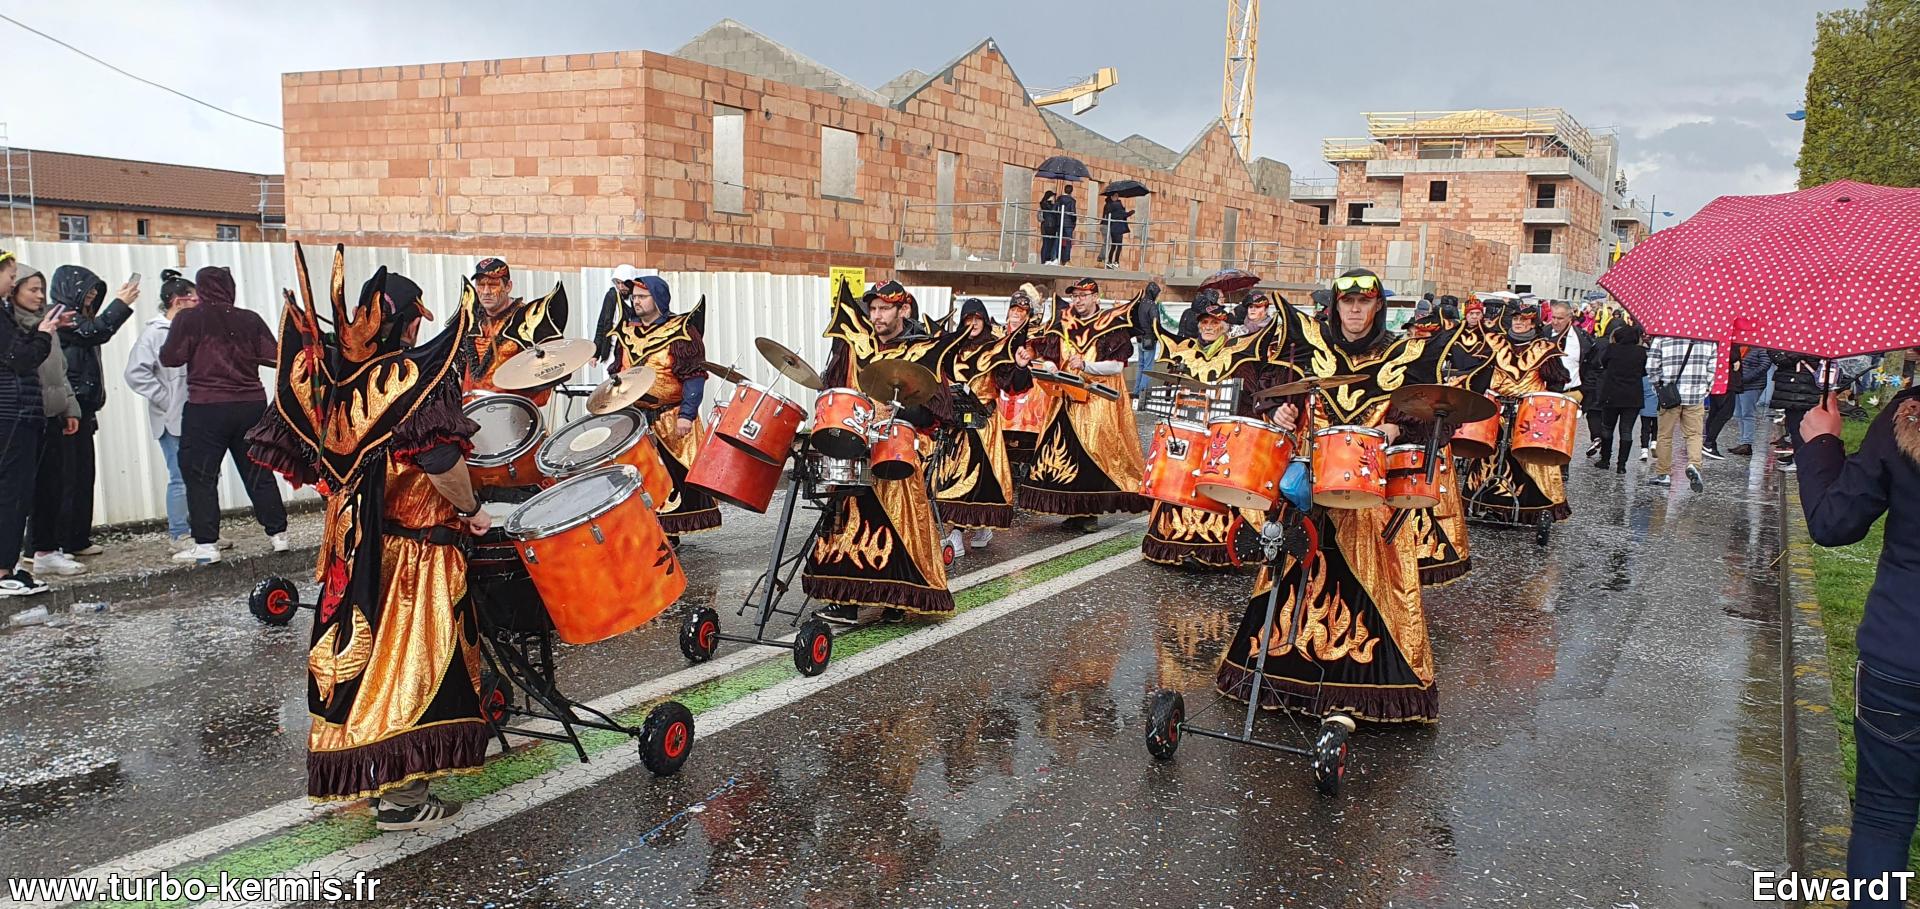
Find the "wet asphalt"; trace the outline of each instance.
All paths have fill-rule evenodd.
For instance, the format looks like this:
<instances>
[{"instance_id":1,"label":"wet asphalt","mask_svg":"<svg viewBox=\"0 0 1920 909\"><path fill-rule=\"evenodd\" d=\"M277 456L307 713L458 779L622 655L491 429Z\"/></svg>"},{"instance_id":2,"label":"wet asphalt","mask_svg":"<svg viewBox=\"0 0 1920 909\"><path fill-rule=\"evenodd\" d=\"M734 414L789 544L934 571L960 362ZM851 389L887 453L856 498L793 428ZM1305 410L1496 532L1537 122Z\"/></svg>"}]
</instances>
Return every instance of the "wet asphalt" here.
<instances>
[{"instance_id":1,"label":"wet asphalt","mask_svg":"<svg viewBox=\"0 0 1920 909\"><path fill-rule=\"evenodd\" d=\"M1650 488L1638 461L1624 478L1576 462L1570 483L1576 515L1539 548L1530 531L1474 526L1474 571L1427 594L1443 713L1435 728L1364 730L1355 737L1343 794L1319 796L1303 760L1190 737L1170 764L1151 761L1142 745L1144 703L1157 688L1183 689L1195 719L1237 724L1239 710L1211 693L1212 670L1249 587L1245 576L1192 574L1139 562L699 742L682 775L661 781L634 770L382 869L381 903L410 906L1708 906L1744 904L1752 870L1778 868L1783 852L1780 771L1775 487L1782 475L1742 459L1708 464L1706 493ZM66 783L19 786L0 808L0 865L23 875L84 866L300 795L304 735L303 628L265 629L244 612L239 591L179 607L0 635L0 668L12 697L0 701L7 774L44 766ZM561 677L587 698L683 667L670 618L611 642L567 651ZM729 511L729 531L693 538L685 556L692 579L741 570L766 537ZM1046 521L990 549L999 558L1066 539ZM1268 714L1260 734L1304 745L1310 730Z\"/></svg>"}]
</instances>

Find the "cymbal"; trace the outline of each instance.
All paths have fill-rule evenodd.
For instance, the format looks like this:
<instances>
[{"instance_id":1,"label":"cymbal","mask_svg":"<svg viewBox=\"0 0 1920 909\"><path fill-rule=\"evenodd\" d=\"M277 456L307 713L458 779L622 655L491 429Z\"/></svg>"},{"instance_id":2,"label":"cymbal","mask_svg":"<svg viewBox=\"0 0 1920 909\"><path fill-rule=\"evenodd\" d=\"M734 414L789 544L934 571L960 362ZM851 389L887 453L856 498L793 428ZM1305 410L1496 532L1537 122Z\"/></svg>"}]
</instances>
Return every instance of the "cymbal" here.
<instances>
[{"instance_id":1,"label":"cymbal","mask_svg":"<svg viewBox=\"0 0 1920 909\"><path fill-rule=\"evenodd\" d=\"M784 376L802 386L817 391L825 389L825 384L819 373L804 359L786 347L766 337L757 337L754 343L760 354Z\"/></svg>"},{"instance_id":2,"label":"cymbal","mask_svg":"<svg viewBox=\"0 0 1920 909\"><path fill-rule=\"evenodd\" d=\"M1432 421L1443 417L1454 425L1478 422L1497 414L1497 406L1484 396L1462 387L1438 384L1421 384L1401 387L1390 396L1390 407L1416 420Z\"/></svg>"},{"instance_id":3,"label":"cymbal","mask_svg":"<svg viewBox=\"0 0 1920 909\"><path fill-rule=\"evenodd\" d=\"M1337 388L1366 381L1367 376L1356 374L1344 374L1325 377L1311 377L1275 386L1262 390L1255 394L1256 399L1268 399L1293 396L1315 389Z\"/></svg>"},{"instance_id":4,"label":"cymbal","mask_svg":"<svg viewBox=\"0 0 1920 909\"><path fill-rule=\"evenodd\" d=\"M872 398L876 404L891 403L895 400L906 406L918 406L934 398L940 389L940 384L934 373L919 364L904 360L880 360L861 369L858 379L860 390Z\"/></svg>"},{"instance_id":5,"label":"cymbal","mask_svg":"<svg viewBox=\"0 0 1920 909\"><path fill-rule=\"evenodd\" d=\"M586 408L589 413L597 415L609 413L632 406L640 402L652 388L656 378L655 371L648 367L643 366L612 375L588 397Z\"/></svg>"},{"instance_id":6,"label":"cymbal","mask_svg":"<svg viewBox=\"0 0 1920 909\"><path fill-rule=\"evenodd\" d=\"M736 384L750 381L749 377L730 366L723 366L710 361L703 361L703 368L713 377Z\"/></svg>"},{"instance_id":7,"label":"cymbal","mask_svg":"<svg viewBox=\"0 0 1920 909\"><path fill-rule=\"evenodd\" d=\"M595 353L595 343L588 340L557 338L542 342L512 357L495 370L492 377L492 384L502 389L523 390L547 386L564 379L593 360Z\"/></svg>"},{"instance_id":8,"label":"cymbal","mask_svg":"<svg viewBox=\"0 0 1920 909\"><path fill-rule=\"evenodd\" d=\"M1210 391L1213 386L1190 376L1151 369L1145 369L1141 371L1144 375L1161 382L1173 384L1192 390L1201 391Z\"/></svg>"}]
</instances>

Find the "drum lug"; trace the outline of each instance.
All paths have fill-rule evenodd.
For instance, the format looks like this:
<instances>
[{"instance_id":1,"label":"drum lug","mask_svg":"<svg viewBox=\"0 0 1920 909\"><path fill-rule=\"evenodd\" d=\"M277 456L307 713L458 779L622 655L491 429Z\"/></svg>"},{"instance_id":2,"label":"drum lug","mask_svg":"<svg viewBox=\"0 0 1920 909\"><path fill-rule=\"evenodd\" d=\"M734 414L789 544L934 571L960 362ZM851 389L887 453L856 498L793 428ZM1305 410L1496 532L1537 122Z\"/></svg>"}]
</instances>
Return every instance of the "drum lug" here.
<instances>
[{"instance_id":1,"label":"drum lug","mask_svg":"<svg viewBox=\"0 0 1920 909\"><path fill-rule=\"evenodd\" d=\"M522 554L523 558L527 564L532 565L538 564L538 560L533 547L529 546L522 549Z\"/></svg>"},{"instance_id":2,"label":"drum lug","mask_svg":"<svg viewBox=\"0 0 1920 909\"><path fill-rule=\"evenodd\" d=\"M644 504L650 509L656 510L655 501L649 492L641 491L641 497Z\"/></svg>"},{"instance_id":3,"label":"drum lug","mask_svg":"<svg viewBox=\"0 0 1920 909\"><path fill-rule=\"evenodd\" d=\"M596 543L603 545L606 541L602 531L598 524L594 523L589 526Z\"/></svg>"}]
</instances>

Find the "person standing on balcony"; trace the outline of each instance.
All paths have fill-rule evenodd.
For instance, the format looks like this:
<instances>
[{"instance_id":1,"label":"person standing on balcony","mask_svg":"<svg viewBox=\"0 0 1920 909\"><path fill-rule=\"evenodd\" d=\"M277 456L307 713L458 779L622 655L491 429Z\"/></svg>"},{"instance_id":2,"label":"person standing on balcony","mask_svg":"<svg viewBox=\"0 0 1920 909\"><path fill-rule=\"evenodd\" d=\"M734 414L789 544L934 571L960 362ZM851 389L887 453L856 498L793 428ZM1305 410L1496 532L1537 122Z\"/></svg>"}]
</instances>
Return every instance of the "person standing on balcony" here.
<instances>
[{"instance_id":1,"label":"person standing on balcony","mask_svg":"<svg viewBox=\"0 0 1920 909\"><path fill-rule=\"evenodd\" d=\"M1041 236L1041 259L1043 265L1054 265L1058 256L1059 234L1059 205L1054 191L1046 190L1038 203L1038 219Z\"/></svg>"},{"instance_id":2,"label":"person standing on balcony","mask_svg":"<svg viewBox=\"0 0 1920 909\"><path fill-rule=\"evenodd\" d=\"M1072 247L1078 220L1078 207L1073 186L1069 183L1063 187L1063 191L1058 200L1059 214L1059 265L1070 265Z\"/></svg>"},{"instance_id":3,"label":"person standing on balcony","mask_svg":"<svg viewBox=\"0 0 1920 909\"><path fill-rule=\"evenodd\" d=\"M1102 214L1106 229L1108 242L1105 257L1104 268L1117 269L1124 236L1131 231L1128 221L1134 212L1126 208L1118 195L1106 194Z\"/></svg>"}]
</instances>

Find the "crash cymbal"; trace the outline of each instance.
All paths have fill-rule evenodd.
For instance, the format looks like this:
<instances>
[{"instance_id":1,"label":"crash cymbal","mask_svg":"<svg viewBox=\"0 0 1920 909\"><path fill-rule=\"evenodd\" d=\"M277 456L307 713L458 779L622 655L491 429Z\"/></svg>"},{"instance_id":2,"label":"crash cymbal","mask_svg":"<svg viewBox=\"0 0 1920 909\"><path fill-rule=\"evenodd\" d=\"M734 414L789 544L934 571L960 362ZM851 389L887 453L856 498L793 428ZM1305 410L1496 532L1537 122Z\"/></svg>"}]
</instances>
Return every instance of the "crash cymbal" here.
<instances>
[{"instance_id":1,"label":"crash cymbal","mask_svg":"<svg viewBox=\"0 0 1920 909\"><path fill-rule=\"evenodd\" d=\"M872 398L876 404L891 403L896 400L905 406L917 406L931 400L939 392L940 384L934 373L919 364L904 360L880 360L861 369L858 379L860 390Z\"/></svg>"},{"instance_id":2,"label":"crash cymbal","mask_svg":"<svg viewBox=\"0 0 1920 909\"><path fill-rule=\"evenodd\" d=\"M758 337L755 341L755 345L760 354L784 376L802 386L817 391L825 389L825 384L818 371L797 354L770 338Z\"/></svg>"},{"instance_id":3,"label":"crash cymbal","mask_svg":"<svg viewBox=\"0 0 1920 909\"><path fill-rule=\"evenodd\" d=\"M495 370L492 377L492 384L502 389L515 390L533 389L551 385L564 379L594 359L595 343L588 340L557 338L542 342L512 357Z\"/></svg>"},{"instance_id":4,"label":"crash cymbal","mask_svg":"<svg viewBox=\"0 0 1920 909\"><path fill-rule=\"evenodd\" d=\"M1393 392L1389 399L1391 408L1416 420L1431 421L1442 418L1456 425L1478 422L1496 415L1497 406L1484 396L1462 387L1437 384L1420 384L1401 387Z\"/></svg>"},{"instance_id":5,"label":"crash cymbal","mask_svg":"<svg viewBox=\"0 0 1920 909\"><path fill-rule=\"evenodd\" d=\"M1143 374L1157 381L1173 384L1192 390L1201 391L1210 391L1213 386L1190 376L1150 369L1144 369Z\"/></svg>"},{"instance_id":6,"label":"crash cymbal","mask_svg":"<svg viewBox=\"0 0 1920 909\"><path fill-rule=\"evenodd\" d=\"M615 374L602 383L588 398L586 408L589 413L597 415L609 413L639 404L651 389L656 379L655 370L642 366Z\"/></svg>"},{"instance_id":7,"label":"crash cymbal","mask_svg":"<svg viewBox=\"0 0 1920 909\"><path fill-rule=\"evenodd\" d=\"M1258 399L1268 399L1293 396L1316 388L1323 389L1341 387L1366 381L1367 376L1356 374L1344 374L1326 377L1311 377L1264 389L1254 395Z\"/></svg>"},{"instance_id":8,"label":"crash cymbal","mask_svg":"<svg viewBox=\"0 0 1920 909\"><path fill-rule=\"evenodd\" d=\"M704 361L703 368L713 377L736 384L750 381L749 377L730 366L723 366L710 361Z\"/></svg>"}]
</instances>

